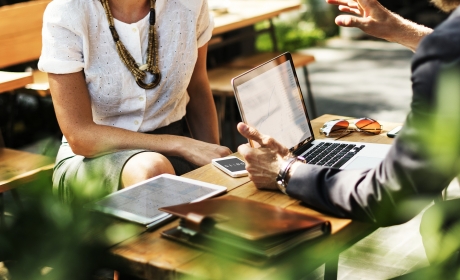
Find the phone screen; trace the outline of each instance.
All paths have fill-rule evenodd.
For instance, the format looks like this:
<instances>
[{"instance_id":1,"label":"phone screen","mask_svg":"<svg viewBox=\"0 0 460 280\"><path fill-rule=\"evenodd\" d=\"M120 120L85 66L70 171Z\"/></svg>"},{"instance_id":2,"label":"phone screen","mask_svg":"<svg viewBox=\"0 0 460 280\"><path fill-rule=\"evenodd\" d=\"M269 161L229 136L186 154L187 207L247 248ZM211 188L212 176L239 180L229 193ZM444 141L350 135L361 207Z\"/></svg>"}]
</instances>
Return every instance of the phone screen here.
<instances>
[{"instance_id":1,"label":"phone screen","mask_svg":"<svg viewBox=\"0 0 460 280\"><path fill-rule=\"evenodd\" d=\"M236 172L245 170L245 163L241 160L237 158L229 158L231 159L227 159L217 160L216 162L225 168L233 172Z\"/></svg>"}]
</instances>

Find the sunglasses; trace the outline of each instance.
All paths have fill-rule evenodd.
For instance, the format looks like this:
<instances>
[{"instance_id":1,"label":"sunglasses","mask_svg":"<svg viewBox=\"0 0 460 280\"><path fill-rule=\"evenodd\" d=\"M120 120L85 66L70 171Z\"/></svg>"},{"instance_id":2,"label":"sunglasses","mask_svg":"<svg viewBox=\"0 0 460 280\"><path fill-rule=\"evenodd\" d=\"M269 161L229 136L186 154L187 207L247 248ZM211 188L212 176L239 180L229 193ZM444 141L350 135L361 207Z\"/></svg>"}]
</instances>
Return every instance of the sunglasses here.
<instances>
[{"instance_id":1,"label":"sunglasses","mask_svg":"<svg viewBox=\"0 0 460 280\"><path fill-rule=\"evenodd\" d=\"M350 121L343 119L338 119L329 121L324 124L320 129L320 133L325 135L327 137L336 137L343 136L346 132L350 133L356 131L369 133L377 135L381 133L382 129L382 125L374 119L368 118L359 118L354 123L355 128L350 129Z\"/></svg>"}]
</instances>

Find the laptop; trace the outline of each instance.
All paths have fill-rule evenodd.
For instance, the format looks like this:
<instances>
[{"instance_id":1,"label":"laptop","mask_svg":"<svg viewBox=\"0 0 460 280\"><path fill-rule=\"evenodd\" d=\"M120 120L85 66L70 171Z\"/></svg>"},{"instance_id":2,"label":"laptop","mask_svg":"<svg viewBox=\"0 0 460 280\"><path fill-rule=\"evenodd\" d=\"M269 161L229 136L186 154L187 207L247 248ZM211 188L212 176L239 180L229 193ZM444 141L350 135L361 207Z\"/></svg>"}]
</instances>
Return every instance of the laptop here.
<instances>
[{"instance_id":1,"label":"laptop","mask_svg":"<svg viewBox=\"0 0 460 280\"><path fill-rule=\"evenodd\" d=\"M343 169L364 169L371 168L379 164L389 151L391 145L370 143L341 141L332 139L315 139L310 120L290 53L284 53L236 77L231 80L242 121L257 129L262 133L273 137L282 144L290 149L293 154L303 156L311 164L326 166Z\"/></svg>"}]
</instances>

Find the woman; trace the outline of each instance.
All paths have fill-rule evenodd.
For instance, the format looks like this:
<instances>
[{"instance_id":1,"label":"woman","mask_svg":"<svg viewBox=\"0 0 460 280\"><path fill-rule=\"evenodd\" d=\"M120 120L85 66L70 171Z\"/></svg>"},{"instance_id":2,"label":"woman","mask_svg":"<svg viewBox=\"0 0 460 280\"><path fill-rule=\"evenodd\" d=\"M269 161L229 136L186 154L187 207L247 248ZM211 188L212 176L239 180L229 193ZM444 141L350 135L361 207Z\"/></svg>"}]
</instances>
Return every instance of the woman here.
<instances>
[{"instance_id":1,"label":"woman","mask_svg":"<svg viewBox=\"0 0 460 280\"><path fill-rule=\"evenodd\" d=\"M102 195L163 173L182 174L210 162L212 158L222 157L232 153L228 148L219 146L216 112L206 73L206 61L207 43L211 36L213 24L209 14L206 0L177 0L173 1L133 0L55 0L49 4L44 14L43 47L38 69L48 73L55 112L64 137L57 157L53 180L53 188L64 201L69 201L82 192L102 191ZM185 116L192 138L185 137L181 121Z\"/></svg>"}]
</instances>

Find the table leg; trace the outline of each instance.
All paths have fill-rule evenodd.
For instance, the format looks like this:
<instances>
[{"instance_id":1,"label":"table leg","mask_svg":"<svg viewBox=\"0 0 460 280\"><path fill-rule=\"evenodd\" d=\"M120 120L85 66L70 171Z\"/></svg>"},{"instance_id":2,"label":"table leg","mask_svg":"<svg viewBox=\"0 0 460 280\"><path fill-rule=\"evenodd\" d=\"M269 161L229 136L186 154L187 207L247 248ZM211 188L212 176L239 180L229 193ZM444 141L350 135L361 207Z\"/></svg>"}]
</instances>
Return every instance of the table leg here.
<instances>
[{"instance_id":1,"label":"table leg","mask_svg":"<svg viewBox=\"0 0 460 280\"><path fill-rule=\"evenodd\" d=\"M232 98L232 101L230 105L230 124L231 142L231 150L234 152L236 152L237 147L236 142L236 125L235 121L236 117L235 112L235 106L236 106L235 102L236 102L235 98Z\"/></svg>"},{"instance_id":2,"label":"table leg","mask_svg":"<svg viewBox=\"0 0 460 280\"><path fill-rule=\"evenodd\" d=\"M309 76L308 71L306 66L303 67L303 70L304 76L307 94L308 101L308 105L310 105L311 111L311 115L309 115L310 118L314 118L318 117L317 112L316 106L311 88L311 86L309 80Z\"/></svg>"},{"instance_id":3,"label":"table leg","mask_svg":"<svg viewBox=\"0 0 460 280\"><path fill-rule=\"evenodd\" d=\"M278 48L276 36L275 30L274 26L273 21L272 19L269 19L269 29L268 27L269 32L272 42L273 46L272 47L274 52L278 52Z\"/></svg>"},{"instance_id":4,"label":"table leg","mask_svg":"<svg viewBox=\"0 0 460 280\"><path fill-rule=\"evenodd\" d=\"M338 271L339 256L337 254L337 257L331 259L327 262L325 263L324 276L324 280L335 280L337 279Z\"/></svg>"},{"instance_id":5,"label":"table leg","mask_svg":"<svg viewBox=\"0 0 460 280\"><path fill-rule=\"evenodd\" d=\"M221 95L219 99L219 104L218 117L219 135L220 140L222 141L223 137L224 123L225 119L226 101L226 96L222 95Z\"/></svg>"},{"instance_id":6,"label":"table leg","mask_svg":"<svg viewBox=\"0 0 460 280\"><path fill-rule=\"evenodd\" d=\"M18 208L22 210L22 203L17 189L13 189L9 191L11 192L13 198L15 201L18 207Z\"/></svg>"},{"instance_id":7,"label":"table leg","mask_svg":"<svg viewBox=\"0 0 460 280\"><path fill-rule=\"evenodd\" d=\"M0 232L4 230L5 228L5 218L4 220L5 213L4 204L3 193L0 193Z\"/></svg>"}]
</instances>

